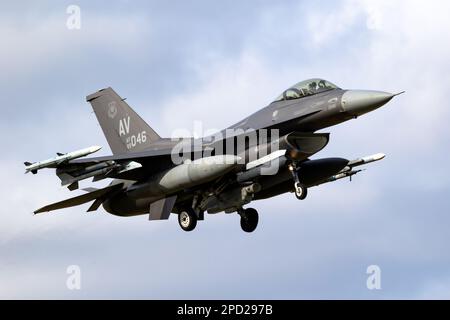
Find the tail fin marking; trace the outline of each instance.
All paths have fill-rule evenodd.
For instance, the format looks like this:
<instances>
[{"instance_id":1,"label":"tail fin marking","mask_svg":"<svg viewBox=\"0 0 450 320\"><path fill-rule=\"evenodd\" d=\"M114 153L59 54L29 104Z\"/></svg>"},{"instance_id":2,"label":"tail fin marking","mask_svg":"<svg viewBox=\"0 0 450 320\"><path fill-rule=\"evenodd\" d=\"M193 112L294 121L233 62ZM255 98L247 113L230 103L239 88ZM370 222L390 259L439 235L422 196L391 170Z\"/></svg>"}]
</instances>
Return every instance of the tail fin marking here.
<instances>
[{"instance_id":1,"label":"tail fin marking","mask_svg":"<svg viewBox=\"0 0 450 320\"><path fill-rule=\"evenodd\" d=\"M87 96L87 101L90 102L113 154L121 154L129 152L137 152L146 150L154 142L162 138L158 135L125 101L110 87Z\"/></svg>"}]
</instances>

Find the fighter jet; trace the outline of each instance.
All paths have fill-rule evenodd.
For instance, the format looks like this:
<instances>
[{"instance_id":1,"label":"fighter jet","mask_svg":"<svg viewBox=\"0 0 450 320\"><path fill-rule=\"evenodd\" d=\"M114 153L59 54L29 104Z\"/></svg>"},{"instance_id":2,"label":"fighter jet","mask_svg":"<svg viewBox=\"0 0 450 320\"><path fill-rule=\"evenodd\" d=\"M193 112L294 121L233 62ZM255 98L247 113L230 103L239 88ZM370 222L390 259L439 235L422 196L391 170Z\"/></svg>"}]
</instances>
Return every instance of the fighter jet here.
<instances>
[{"instance_id":1,"label":"fighter jet","mask_svg":"<svg viewBox=\"0 0 450 320\"><path fill-rule=\"evenodd\" d=\"M92 202L87 212L96 211L101 205L110 214L125 217L148 214L150 220L167 220L172 212L177 215L180 227L185 231L193 231L199 222L205 219L205 214L228 213L239 213L242 231L252 232L258 227L259 215L255 209L246 206L253 201L266 199L290 192L300 200L304 200L310 188L352 176L360 172L359 166L384 159L385 155L380 153L353 160L338 158L311 159L328 144L330 135L318 131L358 117L381 107L398 95L380 91L344 90L324 79L310 79L296 84L286 90L267 106L235 124L211 136L200 138L162 138L111 88L106 88L87 96L112 152L110 156L83 158L101 147L92 147L33 164L26 161L26 170L35 173L42 168L54 168L63 186L67 186L72 191L79 188L79 181L91 178L93 182L105 179L112 179L107 187L83 189L84 194L40 208L34 214L42 213Z\"/></svg>"}]
</instances>

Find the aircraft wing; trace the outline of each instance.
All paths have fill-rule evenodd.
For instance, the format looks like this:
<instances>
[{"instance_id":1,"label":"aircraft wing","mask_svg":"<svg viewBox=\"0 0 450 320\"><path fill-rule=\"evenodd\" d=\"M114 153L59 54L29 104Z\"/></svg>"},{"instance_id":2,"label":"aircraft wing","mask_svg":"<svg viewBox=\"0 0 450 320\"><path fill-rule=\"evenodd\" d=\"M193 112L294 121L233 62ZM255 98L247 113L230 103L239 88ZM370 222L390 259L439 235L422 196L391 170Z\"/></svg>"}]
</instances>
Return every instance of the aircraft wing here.
<instances>
[{"instance_id":1,"label":"aircraft wing","mask_svg":"<svg viewBox=\"0 0 450 320\"><path fill-rule=\"evenodd\" d=\"M26 169L35 173L35 168L56 168L56 175L60 178L62 186L67 186L72 191L79 188L79 182L92 177L94 182L107 178L139 181L141 179L163 171L173 166L172 155L174 151L179 149L184 153L196 152L194 138L183 139L160 139L150 145L148 150L116 154L101 157L81 158L83 156L98 151L100 147L93 147L66 154L53 159L29 166ZM256 167L265 162L273 160L273 156L280 157L290 150L290 155L298 161L303 160L323 149L329 141L329 134L324 134L293 132L278 139L280 150L268 156L248 164L246 168ZM57 162L61 156L64 162ZM202 145L206 150L209 145Z\"/></svg>"},{"instance_id":2,"label":"aircraft wing","mask_svg":"<svg viewBox=\"0 0 450 320\"><path fill-rule=\"evenodd\" d=\"M384 159L385 155L380 153L375 155L359 158L354 160L350 160L339 158L331 158L306 161L305 164L313 164L311 165L302 167L299 172L299 177L307 188L314 187L346 178L350 178L364 170L356 168L357 167ZM258 168L255 168L241 174L237 178L238 182L258 182L262 183L263 190L255 194L255 199L265 199L285 193L294 191L294 181L291 173L286 170L279 170L277 174L273 176L261 176L261 171L256 171L254 175L252 171ZM280 166L285 166L285 161L278 161Z\"/></svg>"},{"instance_id":3,"label":"aircraft wing","mask_svg":"<svg viewBox=\"0 0 450 320\"><path fill-rule=\"evenodd\" d=\"M105 198L112 193L119 190L123 187L123 183L113 185L105 188L96 190L83 195L68 199L55 203L45 206L35 211L34 213L37 214L45 212L48 212L60 209L65 208L76 206L92 201L96 200L96 202L100 202L99 205L104 201L100 201ZM92 207L87 211L91 211Z\"/></svg>"},{"instance_id":4,"label":"aircraft wing","mask_svg":"<svg viewBox=\"0 0 450 320\"><path fill-rule=\"evenodd\" d=\"M150 175L153 173L164 169L171 164L171 149L163 150L152 150L144 152L88 158L75 160L61 165L57 167L56 174L61 180L61 186L69 186L70 191L78 188L78 182L85 179L93 178L93 181L99 181L106 178L112 178L130 180L137 180L141 177Z\"/></svg>"},{"instance_id":5,"label":"aircraft wing","mask_svg":"<svg viewBox=\"0 0 450 320\"><path fill-rule=\"evenodd\" d=\"M172 166L171 158L174 146L182 140L162 139L156 143L152 144L150 149L144 151L115 154L107 156L95 157L72 160L57 167L56 173L61 180L62 186L69 186L70 191L78 188L77 182L92 177L94 182L107 178L130 180L137 180L168 168Z\"/></svg>"}]
</instances>

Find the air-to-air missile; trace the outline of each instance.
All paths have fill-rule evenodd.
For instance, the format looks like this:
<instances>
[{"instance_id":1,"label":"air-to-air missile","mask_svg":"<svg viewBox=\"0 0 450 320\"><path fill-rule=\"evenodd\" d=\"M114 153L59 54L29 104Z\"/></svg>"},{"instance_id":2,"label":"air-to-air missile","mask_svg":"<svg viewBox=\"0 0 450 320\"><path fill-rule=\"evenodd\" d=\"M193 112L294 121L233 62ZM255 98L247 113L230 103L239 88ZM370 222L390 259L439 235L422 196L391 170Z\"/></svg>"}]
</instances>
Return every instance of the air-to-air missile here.
<instances>
[{"instance_id":1,"label":"air-to-air missile","mask_svg":"<svg viewBox=\"0 0 450 320\"><path fill-rule=\"evenodd\" d=\"M348 166L352 168L358 166L374 162L379 161L385 158L385 154L381 153L380 153L357 159L349 162L348 165Z\"/></svg>"},{"instance_id":2,"label":"air-to-air missile","mask_svg":"<svg viewBox=\"0 0 450 320\"><path fill-rule=\"evenodd\" d=\"M369 156L350 161L349 162L345 168L343 169L337 174L327 179L327 182L331 182L349 177L350 178L354 175L355 175L362 171L363 170L353 170L353 168L359 166L370 163L374 162L379 161L385 158L385 154L381 153L380 153Z\"/></svg>"},{"instance_id":3,"label":"air-to-air missile","mask_svg":"<svg viewBox=\"0 0 450 320\"><path fill-rule=\"evenodd\" d=\"M31 172L35 174L41 169L55 167L65 162L79 158L83 157L96 152L102 148L99 146L91 146L91 147L71 152L65 154L57 153L57 157L38 162L35 163L25 162L26 169L25 173Z\"/></svg>"}]
</instances>

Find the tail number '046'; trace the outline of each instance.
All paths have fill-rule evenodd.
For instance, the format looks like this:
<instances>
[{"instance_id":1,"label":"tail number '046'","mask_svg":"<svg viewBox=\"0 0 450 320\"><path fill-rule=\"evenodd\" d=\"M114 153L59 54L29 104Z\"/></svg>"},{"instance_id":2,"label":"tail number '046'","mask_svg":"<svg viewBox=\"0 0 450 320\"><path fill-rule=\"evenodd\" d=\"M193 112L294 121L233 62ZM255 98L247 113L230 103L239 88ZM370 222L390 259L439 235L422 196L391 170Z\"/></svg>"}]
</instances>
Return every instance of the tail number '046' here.
<instances>
[{"instance_id":1,"label":"tail number '046'","mask_svg":"<svg viewBox=\"0 0 450 320\"><path fill-rule=\"evenodd\" d=\"M128 137L127 137L126 141L127 149L131 149L135 147L140 144L145 143L147 140L146 131L142 131L136 135L132 135Z\"/></svg>"}]
</instances>

